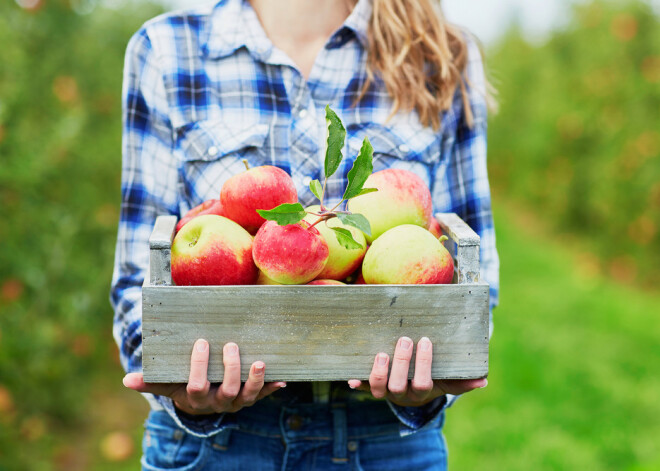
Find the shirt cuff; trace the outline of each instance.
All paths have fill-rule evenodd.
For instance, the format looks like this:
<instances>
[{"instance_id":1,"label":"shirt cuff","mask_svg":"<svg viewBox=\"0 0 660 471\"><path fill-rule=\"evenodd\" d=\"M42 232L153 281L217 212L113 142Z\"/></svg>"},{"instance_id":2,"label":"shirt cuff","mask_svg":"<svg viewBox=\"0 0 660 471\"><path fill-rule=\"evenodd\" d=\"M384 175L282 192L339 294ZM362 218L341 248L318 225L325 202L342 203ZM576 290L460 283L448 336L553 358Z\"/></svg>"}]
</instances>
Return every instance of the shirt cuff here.
<instances>
[{"instance_id":1,"label":"shirt cuff","mask_svg":"<svg viewBox=\"0 0 660 471\"><path fill-rule=\"evenodd\" d=\"M171 398L163 396L154 396L158 402L172 418L176 423L180 427L188 433L196 437L205 438L213 436L226 429L236 428L236 424L231 422L225 413L218 413L203 415L193 415L184 412L175 407Z\"/></svg>"},{"instance_id":2,"label":"shirt cuff","mask_svg":"<svg viewBox=\"0 0 660 471\"><path fill-rule=\"evenodd\" d=\"M400 406L393 403L388 399L386 401L391 410L401 423L400 428L400 436L406 436L416 432L428 426L433 426L440 420L440 416L448 404L447 396L443 395L424 405L418 407L404 406Z\"/></svg>"}]
</instances>

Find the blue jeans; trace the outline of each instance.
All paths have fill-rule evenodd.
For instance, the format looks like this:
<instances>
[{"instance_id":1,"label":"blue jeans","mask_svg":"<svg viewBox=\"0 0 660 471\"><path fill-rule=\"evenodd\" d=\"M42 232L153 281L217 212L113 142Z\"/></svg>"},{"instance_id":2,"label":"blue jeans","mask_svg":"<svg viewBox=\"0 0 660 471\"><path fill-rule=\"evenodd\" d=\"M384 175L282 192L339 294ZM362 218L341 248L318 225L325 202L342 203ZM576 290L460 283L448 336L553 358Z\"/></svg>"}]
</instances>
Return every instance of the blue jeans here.
<instances>
[{"instance_id":1,"label":"blue jeans","mask_svg":"<svg viewBox=\"0 0 660 471\"><path fill-rule=\"evenodd\" d=\"M403 437L399 436L399 423L386 404L380 401L346 402L323 404L284 404L265 398L253 406L233 414L231 427L212 437L200 438L187 434L163 411L152 411L146 421L143 445L142 469L147 471L168 469L185 470L251 470L262 471L353 470L376 471L403 470L432 470L443 471L447 469L447 457L445 441L441 430L444 414L419 432Z\"/></svg>"}]
</instances>

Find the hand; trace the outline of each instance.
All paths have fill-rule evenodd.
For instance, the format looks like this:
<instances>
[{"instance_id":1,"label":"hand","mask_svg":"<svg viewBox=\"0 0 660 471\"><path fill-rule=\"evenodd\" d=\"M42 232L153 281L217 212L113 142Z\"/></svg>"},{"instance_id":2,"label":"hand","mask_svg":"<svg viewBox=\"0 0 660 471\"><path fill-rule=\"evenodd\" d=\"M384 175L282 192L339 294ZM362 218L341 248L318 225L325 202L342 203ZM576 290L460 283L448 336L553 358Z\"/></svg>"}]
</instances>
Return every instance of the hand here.
<instances>
[{"instance_id":1,"label":"hand","mask_svg":"<svg viewBox=\"0 0 660 471\"><path fill-rule=\"evenodd\" d=\"M259 400L286 386L285 382L264 383L265 365L262 361L255 361L251 366L248 379L241 388L241 373L239 351L238 346L234 343L226 343L223 349L224 381L219 385L211 385L207 378L209 355L209 345L206 340L200 339L195 343L191 356L191 366L188 384L167 384L145 383L142 373L129 373L124 377L123 382L126 387L137 391L166 396L172 398L176 407L187 413L195 415L228 412L235 412L244 407L250 406Z\"/></svg>"},{"instance_id":2,"label":"hand","mask_svg":"<svg viewBox=\"0 0 660 471\"><path fill-rule=\"evenodd\" d=\"M368 385L364 384L359 380L349 380L348 383L351 388L371 391L372 395L377 398L387 397L393 403L402 406L421 406L442 395L449 394L458 395L487 385L487 379L449 380L432 380L431 374L432 354L432 342L424 336L419 342L416 349L415 372L412 381L408 381L408 373L413 350L413 341L407 337L401 337L396 346L391 371L388 377L389 365L389 355L382 352L376 355Z\"/></svg>"}]
</instances>

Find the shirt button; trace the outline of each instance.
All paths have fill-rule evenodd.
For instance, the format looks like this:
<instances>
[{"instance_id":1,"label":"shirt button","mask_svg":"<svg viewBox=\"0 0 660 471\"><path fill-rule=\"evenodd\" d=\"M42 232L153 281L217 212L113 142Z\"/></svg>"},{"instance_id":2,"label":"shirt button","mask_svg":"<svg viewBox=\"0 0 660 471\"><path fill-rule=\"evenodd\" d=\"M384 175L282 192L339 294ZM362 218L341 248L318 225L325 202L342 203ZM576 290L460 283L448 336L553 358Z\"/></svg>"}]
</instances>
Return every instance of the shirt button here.
<instances>
[{"instance_id":1,"label":"shirt button","mask_svg":"<svg viewBox=\"0 0 660 471\"><path fill-rule=\"evenodd\" d=\"M308 186L311 183L312 179L311 177L307 176L305 176L302 181L304 185Z\"/></svg>"},{"instance_id":2,"label":"shirt button","mask_svg":"<svg viewBox=\"0 0 660 471\"><path fill-rule=\"evenodd\" d=\"M402 153L406 153L410 152L410 148L406 145L404 144L402 144L398 146L398 148Z\"/></svg>"},{"instance_id":3,"label":"shirt button","mask_svg":"<svg viewBox=\"0 0 660 471\"><path fill-rule=\"evenodd\" d=\"M358 443L355 441L350 441L347 443L347 447L349 451L354 452L356 451L358 447Z\"/></svg>"},{"instance_id":4,"label":"shirt button","mask_svg":"<svg viewBox=\"0 0 660 471\"><path fill-rule=\"evenodd\" d=\"M215 146L213 146L208 149L208 154L212 157L217 155L219 151L217 147Z\"/></svg>"},{"instance_id":5,"label":"shirt button","mask_svg":"<svg viewBox=\"0 0 660 471\"><path fill-rule=\"evenodd\" d=\"M290 429L295 431L301 429L303 424L303 418L298 415L293 415L289 417L288 416L287 422L286 420L287 425Z\"/></svg>"},{"instance_id":6,"label":"shirt button","mask_svg":"<svg viewBox=\"0 0 660 471\"><path fill-rule=\"evenodd\" d=\"M307 117L308 113L308 112L305 108L298 113L298 117L301 119L305 119Z\"/></svg>"}]
</instances>

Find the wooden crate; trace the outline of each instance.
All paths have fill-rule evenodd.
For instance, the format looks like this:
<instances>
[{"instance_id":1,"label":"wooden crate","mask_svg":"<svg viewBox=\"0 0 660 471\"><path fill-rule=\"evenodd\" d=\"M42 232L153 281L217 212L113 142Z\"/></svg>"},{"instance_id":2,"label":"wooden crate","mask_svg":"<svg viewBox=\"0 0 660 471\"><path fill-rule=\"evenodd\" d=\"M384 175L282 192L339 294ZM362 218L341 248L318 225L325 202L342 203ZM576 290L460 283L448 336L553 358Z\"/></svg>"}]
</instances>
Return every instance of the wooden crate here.
<instances>
[{"instance_id":1,"label":"wooden crate","mask_svg":"<svg viewBox=\"0 0 660 471\"><path fill-rule=\"evenodd\" d=\"M423 336L429 337L433 344L432 378L477 378L488 374L489 286L479 279L479 236L454 213L436 214L444 233L450 238L445 243L456 261L455 285L244 286L173 286L171 281L170 252L176 221L174 216L162 216L157 219L150 241L150 270L143 286L143 371L145 381L159 383L187 383L192 348L196 339L205 338L210 344L209 381L218 383L223 377L222 346L231 340L239 345L242 365L242 379L246 379L251 363L259 359L266 363L266 381L314 381L368 379L376 353L383 351L392 355L398 338L405 335L417 342ZM412 359L410 377L415 373Z\"/></svg>"}]
</instances>

